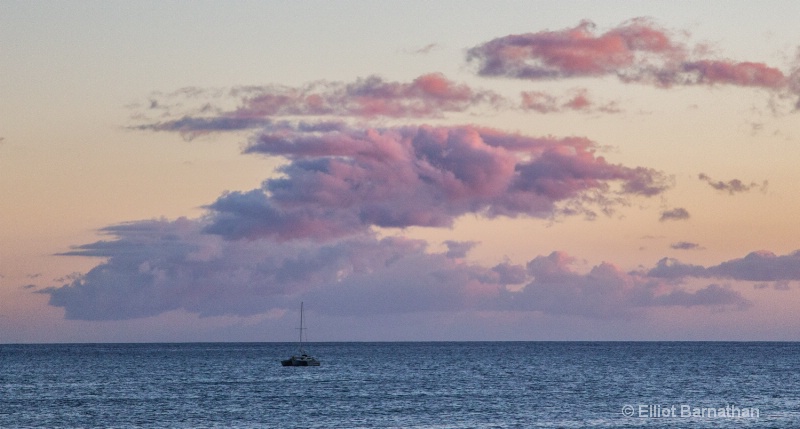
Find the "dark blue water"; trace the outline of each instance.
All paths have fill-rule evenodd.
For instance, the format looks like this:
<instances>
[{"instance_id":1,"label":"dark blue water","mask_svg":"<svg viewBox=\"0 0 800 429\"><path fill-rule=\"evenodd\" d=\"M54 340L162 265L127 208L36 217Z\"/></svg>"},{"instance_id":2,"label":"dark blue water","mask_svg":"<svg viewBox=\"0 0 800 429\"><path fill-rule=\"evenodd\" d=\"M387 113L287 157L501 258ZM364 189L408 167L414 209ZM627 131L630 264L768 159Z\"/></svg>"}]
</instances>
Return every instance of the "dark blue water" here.
<instances>
[{"instance_id":1,"label":"dark blue water","mask_svg":"<svg viewBox=\"0 0 800 429\"><path fill-rule=\"evenodd\" d=\"M470 342L466 343L339 343L311 344L307 349L322 361L322 367L281 367L279 361L294 352L292 344L104 344L82 345L0 345L0 427L5 428L429 428L663 428L683 427L722 428L800 428L800 343L626 343Z\"/></svg>"}]
</instances>

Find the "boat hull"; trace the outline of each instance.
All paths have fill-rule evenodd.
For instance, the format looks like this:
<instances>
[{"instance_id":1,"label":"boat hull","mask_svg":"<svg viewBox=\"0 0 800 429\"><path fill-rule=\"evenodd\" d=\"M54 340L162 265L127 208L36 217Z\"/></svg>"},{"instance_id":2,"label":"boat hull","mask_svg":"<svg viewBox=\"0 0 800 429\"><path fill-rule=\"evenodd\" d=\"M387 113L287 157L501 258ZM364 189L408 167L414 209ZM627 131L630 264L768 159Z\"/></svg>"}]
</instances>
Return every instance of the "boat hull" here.
<instances>
[{"instance_id":1,"label":"boat hull","mask_svg":"<svg viewBox=\"0 0 800 429\"><path fill-rule=\"evenodd\" d=\"M320 366L320 362L314 358L309 356L304 356L298 357L293 355L291 358L281 361L282 366Z\"/></svg>"}]
</instances>

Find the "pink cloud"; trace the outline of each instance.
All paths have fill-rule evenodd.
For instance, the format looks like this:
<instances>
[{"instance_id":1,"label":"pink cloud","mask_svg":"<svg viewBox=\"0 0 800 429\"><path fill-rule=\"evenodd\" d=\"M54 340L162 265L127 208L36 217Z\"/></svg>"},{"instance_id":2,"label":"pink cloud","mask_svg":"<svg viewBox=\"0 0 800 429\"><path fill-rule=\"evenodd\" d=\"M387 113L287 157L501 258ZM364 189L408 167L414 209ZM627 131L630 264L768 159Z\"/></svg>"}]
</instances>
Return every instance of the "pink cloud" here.
<instances>
[{"instance_id":1,"label":"pink cloud","mask_svg":"<svg viewBox=\"0 0 800 429\"><path fill-rule=\"evenodd\" d=\"M596 33L594 23L585 20L575 27L561 30L502 36L468 50L467 61L477 63L479 76L500 76L523 79L560 79L578 77L594 77L615 76L624 82L647 83L663 87L678 85L712 85L721 84L758 87L779 91L786 90L797 94L796 80L778 69L759 62L725 60L705 58L691 58L689 48L674 39L670 32L645 19L637 18L600 34Z\"/></svg>"},{"instance_id":2,"label":"pink cloud","mask_svg":"<svg viewBox=\"0 0 800 429\"><path fill-rule=\"evenodd\" d=\"M474 90L465 84L453 82L440 73L432 73L420 76L410 83L388 82L376 76L371 76L348 84L330 83L322 84L322 90L317 92L303 91L303 99L299 103L295 100L282 100L278 103L272 102L272 95L257 96L244 101L244 106L236 113L245 115L253 111L262 114L318 115L323 114L346 116L424 117L439 116L444 112L463 111L470 107L483 102L491 102L495 96L488 92ZM266 99L274 108L270 111L264 112L262 106Z\"/></svg>"},{"instance_id":3,"label":"pink cloud","mask_svg":"<svg viewBox=\"0 0 800 429\"><path fill-rule=\"evenodd\" d=\"M521 98L520 109L527 111L535 111L539 113L559 113L567 111L573 111L589 113L601 112L604 113L618 113L620 111L615 102L609 102L599 105L590 97L586 89L578 89L564 95L558 96L542 91L524 91L520 93Z\"/></svg>"},{"instance_id":4,"label":"pink cloud","mask_svg":"<svg viewBox=\"0 0 800 429\"><path fill-rule=\"evenodd\" d=\"M635 66L647 64L647 54L654 55L661 61L681 56L684 48L671 40L666 31L643 19L636 19L600 35L594 33L595 25L589 21L583 21L576 27L562 30L504 36L475 47L468 51L468 60L478 62L478 74L486 76L502 76L529 79L549 79L586 76L602 76Z\"/></svg>"},{"instance_id":5,"label":"pink cloud","mask_svg":"<svg viewBox=\"0 0 800 429\"><path fill-rule=\"evenodd\" d=\"M356 117L370 119L379 117L402 118L438 118L449 112L461 112L480 107L496 108L505 102L502 96L488 90L474 89L466 84L452 81L440 73L430 73L419 76L410 82L391 82L377 76L371 76L348 83L340 82L317 81L300 87L274 86L235 88L222 97L217 91L209 91L210 100L191 110L178 114L166 108L167 102L151 98L149 111L154 109L163 116L144 124L131 127L140 130L180 132L189 139L212 132L231 131L260 128L269 124L277 117L317 116ZM182 91L164 97L179 97L193 100L202 97L203 91L195 88L192 92ZM236 100L239 106L234 109L226 109L217 105L231 99Z\"/></svg>"},{"instance_id":6,"label":"pink cloud","mask_svg":"<svg viewBox=\"0 0 800 429\"><path fill-rule=\"evenodd\" d=\"M549 217L561 212L560 202L577 206L594 201L609 204L616 199L637 195L650 196L659 194L669 187L663 174L651 169L612 164L596 154L596 144L586 138L539 138L471 126L438 127L416 126L364 130L341 128L323 132L281 126L266 130L253 140L245 152L287 157L291 162L280 169L282 177L268 179L261 190L228 193L209 206L213 221L206 231L233 238L274 236L285 240L303 237L329 238L365 230L370 227L449 226L460 216L471 213L487 216L520 216Z\"/></svg>"},{"instance_id":7,"label":"pink cloud","mask_svg":"<svg viewBox=\"0 0 800 429\"><path fill-rule=\"evenodd\" d=\"M584 92L577 94L570 100L564 105L574 110L587 110L592 103L587 96L585 90Z\"/></svg>"},{"instance_id":8,"label":"pink cloud","mask_svg":"<svg viewBox=\"0 0 800 429\"><path fill-rule=\"evenodd\" d=\"M688 82L699 84L728 84L740 86L754 86L775 89L779 89L785 87L787 83L787 77L779 70L761 63L747 62L734 62L715 60L700 60L696 61L686 62L682 65L683 71L694 77Z\"/></svg>"}]
</instances>

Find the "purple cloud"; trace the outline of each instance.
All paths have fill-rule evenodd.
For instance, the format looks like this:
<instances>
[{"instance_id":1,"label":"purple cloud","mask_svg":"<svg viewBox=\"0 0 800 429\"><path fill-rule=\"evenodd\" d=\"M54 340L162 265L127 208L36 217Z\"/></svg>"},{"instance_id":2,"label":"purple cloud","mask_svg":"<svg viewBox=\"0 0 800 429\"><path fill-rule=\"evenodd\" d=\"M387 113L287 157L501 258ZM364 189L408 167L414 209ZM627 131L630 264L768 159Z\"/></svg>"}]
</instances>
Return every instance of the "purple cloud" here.
<instances>
[{"instance_id":1,"label":"purple cloud","mask_svg":"<svg viewBox=\"0 0 800 429\"><path fill-rule=\"evenodd\" d=\"M766 190L768 183L766 180L760 185L754 182L747 184L738 179L733 179L727 182L719 181L713 181L710 177L703 173L700 173L698 177L699 179L708 183L712 187L717 190L727 192L732 195L739 193L747 192L758 187L762 192Z\"/></svg>"},{"instance_id":2,"label":"purple cloud","mask_svg":"<svg viewBox=\"0 0 800 429\"><path fill-rule=\"evenodd\" d=\"M507 285L516 285L524 283L528 278L526 267L522 265L518 265L505 262L492 267L492 271L499 276L497 280L500 284Z\"/></svg>"},{"instance_id":3,"label":"purple cloud","mask_svg":"<svg viewBox=\"0 0 800 429\"><path fill-rule=\"evenodd\" d=\"M682 250L690 250L701 249L700 245L697 243L690 242L684 241L680 241L682 242L677 242L670 245L671 249Z\"/></svg>"},{"instance_id":4,"label":"purple cloud","mask_svg":"<svg viewBox=\"0 0 800 429\"><path fill-rule=\"evenodd\" d=\"M700 306L731 306L740 309L745 309L752 306L752 302L742 297L740 293L728 287L721 286L716 284L711 284L694 292L689 292L682 290L677 290L659 296L655 296L650 298L651 305L658 306L681 306L685 307Z\"/></svg>"},{"instance_id":5,"label":"purple cloud","mask_svg":"<svg viewBox=\"0 0 800 429\"><path fill-rule=\"evenodd\" d=\"M203 233L203 220L178 219L174 221L158 220L134 222L103 229L112 239L79 246L63 255L102 257L106 260L82 276L69 276L66 284L39 289L34 292L49 295L51 305L64 308L67 319L86 320L117 320L147 317L175 310L183 310L205 316L232 315L245 316L264 313L271 309L293 308L298 299L313 300L320 313L354 316L380 313L495 311L535 311L550 314L565 314L591 318L610 318L642 316L649 307L664 306L744 307L748 302L733 290L715 286L689 291L673 284L640 274L624 273L609 262L596 266L587 273L578 273L571 269L572 257L559 252L533 259L526 266L504 263L488 268L459 258L473 243L451 243L447 252L431 252L424 241L392 237L380 239L368 233L321 243L309 240L224 240L217 236Z\"/></svg>"},{"instance_id":6,"label":"purple cloud","mask_svg":"<svg viewBox=\"0 0 800 429\"><path fill-rule=\"evenodd\" d=\"M444 242L448 249L445 255L449 258L462 258L466 257L467 253L479 243L472 241L462 242L464 241L455 241L449 240Z\"/></svg>"},{"instance_id":7,"label":"purple cloud","mask_svg":"<svg viewBox=\"0 0 800 429\"><path fill-rule=\"evenodd\" d=\"M712 276L753 281L771 281L800 280L800 250L786 255L779 256L767 251L752 252L743 258L724 262L716 266L707 268Z\"/></svg>"},{"instance_id":8,"label":"purple cloud","mask_svg":"<svg viewBox=\"0 0 800 429\"><path fill-rule=\"evenodd\" d=\"M107 228L103 231L115 238L110 241L101 241L77 247L63 255L103 257L108 259L79 278L70 279L70 283L37 291L49 295L51 305L65 308L67 319L94 320L110 320L146 317L181 308L205 316L230 314L243 316L262 313L271 308L283 306L287 298L309 293L317 288L329 286L349 277L357 277L389 268L398 261L422 256L426 247L424 242L399 238L377 239L368 235L330 242L323 245L303 240L287 242L256 240L225 241L216 236L204 234L202 221L180 219L176 221L142 221ZM456 264L444 255L432 256L440 269Z\"/></svg>"},{"instance_id":9,"label":"purple cloud","mask_svg":"<svg viewBox=\"0 0 800 429\"><path fill-rule=\"evenodd\" d=\"M657 278L678 279L686 277L705 277L705 268L698 265L685 264L673 258L664 258L657 262L655 267L648 271L647 276Z\"/></svg>"},{"instance_id":10,"label":"purple cloud","mask_svg":"<svg viewBox=\"0 0 800 429\"><path fill-rule=\"evenodd\" d=\"M471 126L438 127L410 126L384 129L343 129L327 132L307 132L291 127L268 129L253 138L245 152L286 157L290 162L279 170L283 176L266 180L262 189L225 194L209 206L212 221L206 230L232 239L266 237L289 239L304 237L328 238L364 231L371 227L450 226L457 217L470 213L491 217L510 216L550 217L558 213L570 213L560 205L571 205L569 209L595 202L608 205L617 199L636 195L651 196L660 194L670 186L663 174L651 169L611 164L595 154L596 144L586 139L572 138L564 139L531 137Z\"/></svg>"},{"instance_id":11,"label":"purple cloud","mask_svg":"<svg viewBox=\"0 0 800 429\"><path fill-rule=\"evenodd\" d=\"M648 276L673 279L688 277L711 278L722 278L747 281L787 281L800 280L800 250L786 255L779 256L767 251L752 252L743 258L730 260L715 266L706 267L695 265L684 264L674 259L666 258L660 260L656 266L648 272Z\"/></svg>"},{"instance_id":12,"label":"purple cloud","mask_svg":"<svg viewBox=\"0 0 800 429\"><path fill-rule=\"evenodd\" d=\"M264 118L237 117L233 116L211 117L197 117L185 116L180 119L131 127L134 129L140 130L159 131L178 132L186 138L191 139L213 132L234 131L248 130L263 127L269 125L270 121Z\"/></svg>"},{"instance_id":13,"label":"purple cloud","mask_svg":"<svg viewBox=\"0 0 800 429\"><path fill-rule=\"evenodd\" d=\"M547 256L540 256L530 261L527 267L529 275L534 279L517 295L508 294L516 308L541 311L553 314L569 314L595 318L626 318L638 316L643 308L661 306L733 306L739 308L745 308L751 304L737 292L730 289L713 285L694 291L689 291L634 273L625 273L611 263L605 263L595 266L587 274L577 273L570 268L575 259L562 252L555 252Z\"/></svg>"},{"instance_id":14,"label":"purple cloud","mask_svg":"<svg viewBox=\"0 0 800 429\"><path fill-rule=\"evenodd\" d=\"M791 290L791 286L790 281L776 281L771 284L773 290L780 291L787 291ZM766 289L770 287L770 283L757 283L752 286L757 290L762 289Z\"/></svg>"},{"instance_id":15,"label":"purple cloud","mask_svg":"<svg viewBox=\"0 0 800 429\"><path fill-rule=\"evenodd\" d=\"M661 222L673 220L684 220L689 219L690 215L688 211L684 208L673 208L675 209L665 210L661 212L660 220Z\"/></svg>"}]
</instances>

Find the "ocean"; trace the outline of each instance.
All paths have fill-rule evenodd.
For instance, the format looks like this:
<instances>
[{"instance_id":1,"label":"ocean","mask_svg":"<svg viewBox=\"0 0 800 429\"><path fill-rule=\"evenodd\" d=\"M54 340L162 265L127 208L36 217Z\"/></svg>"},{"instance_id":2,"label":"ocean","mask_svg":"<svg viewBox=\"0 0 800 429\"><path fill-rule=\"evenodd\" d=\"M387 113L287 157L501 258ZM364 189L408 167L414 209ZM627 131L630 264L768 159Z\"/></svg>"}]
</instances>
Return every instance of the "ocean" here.
<instances>
[{"instance_id":1,"label":"ocean","mask_svg":"<svg viewBox=\"0 0 800 429\"><path fill-rule=\"evenodd\" d=\"M282 367L279 362L297 350L289 343L84 344L0 345L0 428L641 428L800 428L800 343L726 342L387 342L383 343L311 343L305 348L323 363L318 367Z\"/></svg>"}]
</instances>

